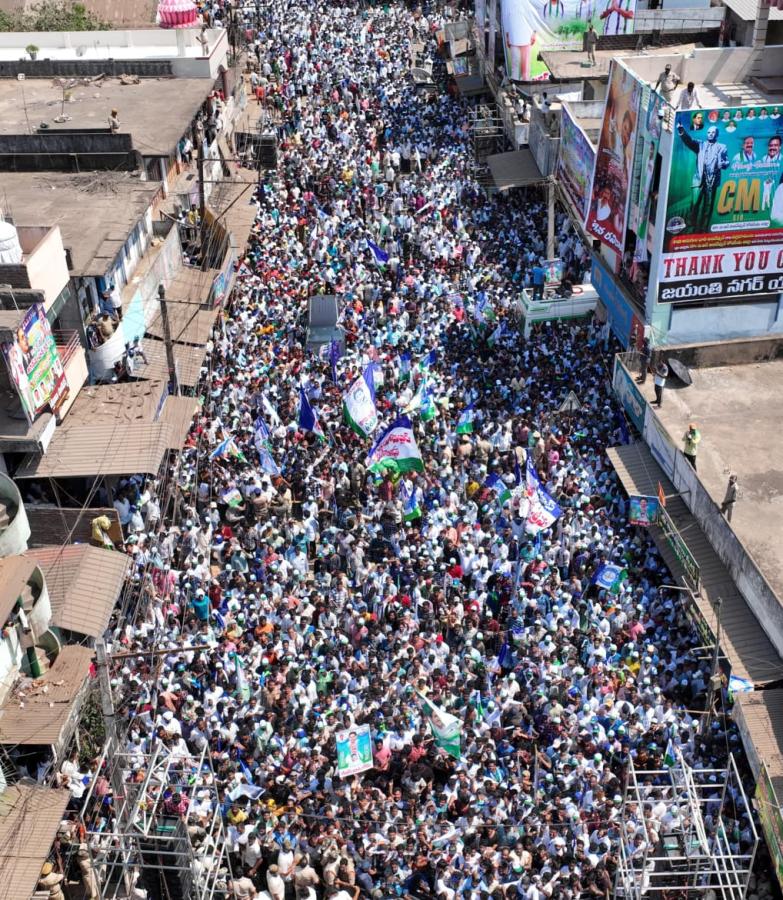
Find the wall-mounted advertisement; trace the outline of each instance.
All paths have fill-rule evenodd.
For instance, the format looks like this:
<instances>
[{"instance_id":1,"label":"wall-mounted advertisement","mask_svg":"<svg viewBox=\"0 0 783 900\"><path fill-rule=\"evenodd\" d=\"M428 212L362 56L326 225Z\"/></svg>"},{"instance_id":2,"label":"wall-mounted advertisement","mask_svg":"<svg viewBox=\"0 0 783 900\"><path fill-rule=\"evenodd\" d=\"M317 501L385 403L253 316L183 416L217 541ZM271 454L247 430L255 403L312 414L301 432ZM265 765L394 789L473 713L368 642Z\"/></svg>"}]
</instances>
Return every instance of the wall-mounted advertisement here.
<instances>
[{"instance_id":1,"label":"wall-mounted advertisement","mask_svg":"<svg viewBox=\"0 0 783 900\"><path fill-rule=\"evenodd\" d=\"M595 152L586 135L577 123L566 104L562 103L561 134L557 167L557 179L581 218L585 218L587 213L590 182L595 160Z\"/></svg>"},{"instance_id":2,"label":"wall-mounted advertisement","mask_svg":"<svg viewBox=\"0 0 783 900\"><path fill-rule=\"evenodd\" d=\"M582 50L584 35L591 23L598 35L633 34L636 0L604 0L598 3L591 0L502 0L502 36L508 77L514 80L526 81L548 79L550 71L538 57L542 51L559 49Z\"/></svg>"},{"instance_id":3,"label":"wall-mounted advertisement","mask_svg":"<svg viewBox=\"0 0 783 900\"><path fill-rule=\"evenodd\" d=\"M632 172L640 96L640 84L630 72L617 62L613 62L591 186L589 207L585 226L588 233L620 254L623 250L626 219Z\"/></svg>"},{"instance_id":4,"label":"wall-mounted advertisement","mask_svg":"<svg viewBox=\"0 0 783 900\"><path fill-rule=\"evenodd\" d=\"M54 412L67 396L68 388L66 377L42 304L34 304L28 310L16 334L15 341L2 343L2 349L11 378L15 386L28 421L32 424L38 414L48 407Z\"/></svg>"},{"instance_id":5,"label":"wall-mounted advertisement","mask_svg":"<svg viewBox=\"0 0 783 900\"><path fill-rule=\"evenodd\" d=\"M671 172L668 186L663 253L660 266L658 302L698 301L782 292L783 286L783 121L779 106L755 106L736 108L678 111L674 128Z\"/></svg>"}]
</instances>

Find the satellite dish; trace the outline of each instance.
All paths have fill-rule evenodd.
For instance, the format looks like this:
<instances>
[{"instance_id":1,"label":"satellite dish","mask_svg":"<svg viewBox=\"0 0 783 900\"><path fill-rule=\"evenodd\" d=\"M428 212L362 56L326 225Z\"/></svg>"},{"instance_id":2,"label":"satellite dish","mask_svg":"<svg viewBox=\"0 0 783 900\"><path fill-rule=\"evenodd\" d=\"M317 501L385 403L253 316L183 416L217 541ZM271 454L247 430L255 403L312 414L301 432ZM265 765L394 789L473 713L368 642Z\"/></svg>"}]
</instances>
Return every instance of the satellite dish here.
<instances>
[{"instance_id":1,"label":"satellite dish","mask_svg":"<svg viewBox=\"0 0 783 900\"><path fill-rule=\"evenodd\" d=\"M683 363L675 359L669 359L668 362L670 369L677 379L687 386L689 386L693 384L692 377L688 369Z\"/></svg>"}]
</instances>

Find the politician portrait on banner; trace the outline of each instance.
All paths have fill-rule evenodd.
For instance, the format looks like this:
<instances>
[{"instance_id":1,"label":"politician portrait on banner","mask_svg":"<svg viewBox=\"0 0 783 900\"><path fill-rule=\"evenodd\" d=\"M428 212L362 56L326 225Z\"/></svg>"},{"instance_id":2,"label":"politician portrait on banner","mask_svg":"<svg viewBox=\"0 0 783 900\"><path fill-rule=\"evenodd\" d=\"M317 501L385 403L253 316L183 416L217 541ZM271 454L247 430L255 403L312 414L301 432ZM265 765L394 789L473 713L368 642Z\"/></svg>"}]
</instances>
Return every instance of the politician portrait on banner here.
<instances>
[{"instance_id":1,"label":"politician portrait on banner","mask_svg":"<svg viewBox=\"0 0 783 900\"><path fill-rule=\"evenodd\" d=\"M617 62L613 62L594 168L586 226L588 234L604 243L618 253L622 253L633 163L640 95L640 84L630 72Z\"/></svg>"},{"instance_id":2,"label":"politician portrait on banner","mask_svg":"<svg viewBox=\"0 0 783 900\"><path fill-rule=\"evenodd\" d=\"M672 164L668 187L663 250L659 280L659 301L668 302L778 292L783 288L783 158L781 154L783 123L775 108L755 107L678 111L673 136Z\"/></svg>"}]
</instances>

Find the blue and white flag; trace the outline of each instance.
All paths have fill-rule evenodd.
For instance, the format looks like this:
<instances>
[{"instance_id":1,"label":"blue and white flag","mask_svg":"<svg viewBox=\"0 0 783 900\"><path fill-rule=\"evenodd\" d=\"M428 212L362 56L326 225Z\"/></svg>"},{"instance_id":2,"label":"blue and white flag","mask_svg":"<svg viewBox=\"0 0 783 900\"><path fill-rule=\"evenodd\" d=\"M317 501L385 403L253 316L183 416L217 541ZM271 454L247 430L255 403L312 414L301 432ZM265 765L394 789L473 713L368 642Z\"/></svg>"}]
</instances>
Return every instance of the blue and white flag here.
<instances>
[{"instance_id":1,"label":"blue and white flag","mask_svg":"<svg viewBox=\"0 0 783 900\"><path fill-rule=\"evenodd\" d=\"M528 508L525 523L526 534L536 535L543 530L549 528L562 512L559 506L546 491L541 483L532 460L532 455L528 454L526 466L526 496L528 503Z\"/></svg>"},{"instance_id":2,"label":"blue and white flag","mask_svg":"<svg viewBox=\"0 0 783 900\"><path fill-rule=\"evenodd\" d=\"M469 434L473 433L475 413L474 405L473 401L465 407L458 420L456 428L456 434Z\"/></svg>"},{"instance_id":3,"label":"blue and white flag","mask_svg":"<svg viewBox=\"0 0 783 900\"><path fill-rule=\"evenodd\" d=\"M262 405L269 421L276 427L280 425L281 421L277 411L267 397L265 393L261 393L261 397Z\"/></svg>"},{"instance_id":4,"label":"blue and white flag","mask_svg":"<svg viewBox=\"0 0 783 900\"><path fill-rule=\"evenodd\" d=\"M320 424L316 413L310 403L304 388L300 386L299 392L300 396L300 405L298 423L300 429L312 432L318 437L323 440L325 436Z\"/></svg>"},{"instance_id":5,"label":"blue and white flag","mask_svg":"<svg viewBox=\"0 0 783 900\"><path fill-rule=\"evenodd\" d=\"M438 356L437 354L437 350L433 349L428 352L418 363L416 368L418 372L423 372L427 371L436 364Z\"/></svg>"},{"instance_id":6,"label":"blue and white flag","mask_svg":"<svg viewBox=\"0 0 783 900\"><path fill-rule=\"evenodd\" d=\"M333 383L334 382L336 384L338 380L337 375L337 363L341 355L339 343L334 339L330 341L329 350L329 358Z\"/></svg>"},{"instance_id":7,"label":"blue and white flag","mask_svg":"<svg viewBox=\"0 0 783 900\"><path fill-rule=\"evenodd\" d=\"M270 440L270 433L262 417L258 416L254 423L254 441L257 449L261 446L265 446L269 444Z\"/></svg>"},{"instance_id":8,"label":"blue and white flag","mask_svg":"<svg viewBox=\"0 0 783 900\"><path fill-rule=\"evenodd\" d=\"M399 355L398 373L398 381L404 381L410 377L411 371L411 357L410 353L405 352Z\"/></svg>"},{"instance_id":9,"label":"blue and white flag","mask_svg":"<svg viewBox=\"0 0 783 900\"><path fill-rule=\"evenodd\" d=\"M228 457L237 459L242 462L247 462L246 458L241 450L236 444L233 438L230 436L225 439L214 449L210 455L210 460Z\"/></svg>"},{"instance_id":10,"label":"blue and white flag","mask_svg":"<svg viewBox=\"0 0 783 900\"><path fill-rule=\"evenodd\" d=\"M358 434L363 437L367 437L372 434L379 424L379 419L375 405L375 393L372 362L359 377L353 383L343 397L343 412L348 425Z\"/></svg>"},{"instance_id":11,"label":"blue and white flag","mask_svg":"<svg viewBox=\"0 0 783 900\"><path fill-rule=\"evenodd\" d=\"M403 477L399 483L399 491L400 497L403 503L403 521L408 522L412 521L422 515L420 507L417 499L418 491L414 485L412 489L408 487L407 483Z\"/></svg>"},{"instance_id":12,"label":"blue and white flag","mask_svg":"<svg viewBox=\"0 0 783 900\"><path fill-rule=\"evenodd\" d=\"M615 594L619 593L621 585L627 579L627 573L626 569L616 564L604 563L599 568L592 577L591 582L600 588Z\"/></svg>"},{"instance_id":13,"label":"blue and white flag","mask_svg":"<svg viewBox=\"0 0 783 900\"><path fill-rule=\"evenodd\" d=\"M501 477L493 473L488 476L484 482L484 486L495 492L498 503L502 506L506 502L510 500L512 495L510 491L503 481Z\"/></svg>"},{"instance_id":14,"label":"blue and white flag","mask_svg":"<svg viewBox=\"0 0 783 900\"><path fill-rule=\"evenodd\" d=\"M368 238L366 238L367 246L372 252L377 265L384 265L388 263L389 259L389 254L384 251L376 244Z\"/></svg>"}]
</instances>

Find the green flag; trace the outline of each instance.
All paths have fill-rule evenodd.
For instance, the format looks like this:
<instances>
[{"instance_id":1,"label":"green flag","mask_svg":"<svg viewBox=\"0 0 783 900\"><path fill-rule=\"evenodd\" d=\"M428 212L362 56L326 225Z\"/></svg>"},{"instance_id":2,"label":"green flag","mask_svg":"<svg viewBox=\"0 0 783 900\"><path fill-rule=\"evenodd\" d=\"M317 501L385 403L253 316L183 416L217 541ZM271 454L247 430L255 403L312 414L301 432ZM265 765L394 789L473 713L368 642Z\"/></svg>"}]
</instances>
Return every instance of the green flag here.
<instances>
[{"instance_id":1,"label":"green flag","mask_svg":"<svg viewBox=\"0 0 783 900\"><path fill-rule=\"evenodd\" d=\"M433 704L425 695L417 692L418 697L422 702L422 709L428 720L436 745L455 758L460 760L461 754L461 735L462 723L458 718Z\"/></svg>"}]
</instances>

